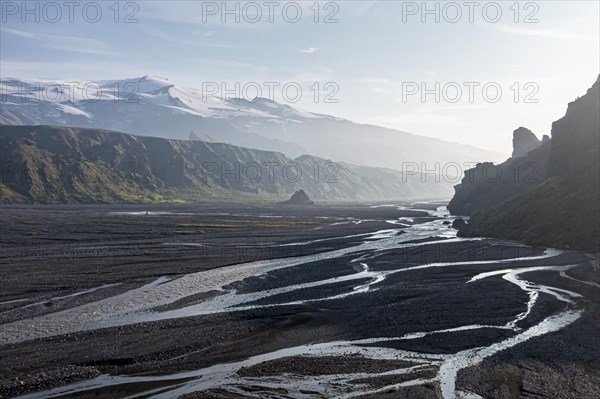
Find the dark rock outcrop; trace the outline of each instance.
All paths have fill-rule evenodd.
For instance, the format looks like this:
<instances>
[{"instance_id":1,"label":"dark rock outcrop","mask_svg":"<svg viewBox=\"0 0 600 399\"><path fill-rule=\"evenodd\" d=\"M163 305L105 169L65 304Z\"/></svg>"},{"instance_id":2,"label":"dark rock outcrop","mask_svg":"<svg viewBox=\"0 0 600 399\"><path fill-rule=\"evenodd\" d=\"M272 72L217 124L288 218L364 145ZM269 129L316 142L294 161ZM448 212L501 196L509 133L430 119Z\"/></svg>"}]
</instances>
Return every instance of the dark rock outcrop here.
<instances>
[{"instance_id":1,"label":"dark rock outcrop","mask_svg":"<svg viewBox=\"0 0 600 399\"><path fill-rule=\"evenodd\" d=\"M460 185L449 209L453 212L464 210L467 203L472 214L468 224L460 229L459 236L491 236L522 241L536 245L592 251L596 252L600 249L600 103L599 78L584 96L569 104L566 115L553 124L549 151L545 169L546 176L541 183L533 185L530 189L519 192L518 184L508 184L505 188L513 193L508 198L498 190L492 190L503 199L499 202L494 195L482 195L478 190L481 186L465 188L464 183ZM543 145L520 159L531 159L532 155L544 149L548 145Z\"/></svg>"},{"instance_id":2,"label":"dark rock outcrop","mask_svg":"<svg viewBox=\"0 0 600 399\"><path fill-rule=\"evenodd\" d=\"M456 218L452 223L452 227L456 229L460 230L466 227L467 225L467 224L464 219L460 218Z\"/></svg>"},{"instance_id":3,"label":"dark rock outcrop","mask_svg":"<svg viewBox=\"0 0 600 399\"><path fill-rule=\"evenodd\" d=\"M475 168L467 170L460 184L455 187L455 194L448 206L450 212L457 215L471 215L475 212L501 203L514 196L530 190L545 180L547 176L551 145L549 139L537 148L518 158L510 158L503 163L498 165L488 162L477 164Z\"/></svg>"},{"instance_id":4,"label":"dark rock outcrop","mask_svg":"<svg viewBox=\"0 0 600 399\"><path fill-rule=\"evenodd\" d=\"M280 204L287 205L313 205L314 203L303 190L298 190L300 191L295 192L289 200L280 203Z\"/></svg>"},{"instance_id":5,"label":"dark rock outcrop","mask_svg":"<svg viewBox=\"0 0 600 399\"><path fill-rule=\"evenodd\" d=\"M549 143L551 139L549 135L543 135L542 141L542 145L543 144Z\"/></svg>"},{"instance_id":6,"label":"dark rock outcrop","mask_svg":"<svg viewBox=\"0 0 600 399\"><path fill-rule=\"evenodd\" d=\"M542 141L537 138L535 134L528 129L523 127L520 127L513 132L513 147L512 158L519 158L527 155L530 151L534 150L542 145Z\"/></svg>"}]
</instances>

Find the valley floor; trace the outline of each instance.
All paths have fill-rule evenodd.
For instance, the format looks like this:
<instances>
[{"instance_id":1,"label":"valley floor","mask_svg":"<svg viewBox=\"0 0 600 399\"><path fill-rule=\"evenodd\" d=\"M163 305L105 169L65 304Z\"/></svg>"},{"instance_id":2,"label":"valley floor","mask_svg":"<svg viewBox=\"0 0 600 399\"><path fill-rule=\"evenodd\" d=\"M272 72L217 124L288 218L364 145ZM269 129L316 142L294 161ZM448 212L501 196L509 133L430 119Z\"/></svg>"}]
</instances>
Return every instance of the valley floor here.
<instances>
[{"instance_id":1,"label":"valley floor","mask_svg":"<svg viewBox=\"0 0 600 399\"><path fill-rule=\"evenodd\" d=\"M3 206L0 215L0 397L47 398L114 398L118 397L161 398L318 398L341 397L382 398L515 398L523 397L594 398L600 390L600 310L600 279L598 257L585 253L533 247L497 239L457 237L442 203L415 204L286 206L218 204L153 206Z\"/></svg>"}]
</instances>

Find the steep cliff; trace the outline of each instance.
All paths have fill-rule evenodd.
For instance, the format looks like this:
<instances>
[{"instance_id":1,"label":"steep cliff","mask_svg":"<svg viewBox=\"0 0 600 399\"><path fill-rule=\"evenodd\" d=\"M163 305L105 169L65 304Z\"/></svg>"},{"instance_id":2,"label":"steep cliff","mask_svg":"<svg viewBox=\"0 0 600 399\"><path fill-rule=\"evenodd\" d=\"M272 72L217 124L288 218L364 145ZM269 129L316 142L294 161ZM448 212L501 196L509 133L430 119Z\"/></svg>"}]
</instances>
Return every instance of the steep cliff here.
<instances>
[{"instance_id":1,"label":"steep cliff","mask_svg":"<svg viewBox=\"0 0 600 399\"><path fill-rule=\"evenodd\" d=\"M600 127L599 116L600 101L599 78L585 95L570 103L564 117L554 122L552 128L552 146L550 160L550 176L588 176L592 182L594 176L598 176L600 164L599 144L600 138Z\"/></svg>"},{"instance_id":2,"label":"steep cliff","mask_svg":"<svg viewBox=\"0 0 600 399\"><path fill-rule=\"evenodd\" d=\"M513 156L499 166L489 162L477 164L475 168L467 170L460 184L455 187L455 195L447 207L453 214L462 215L470 215L477 211L499 204L514 196L530 190L541 183L547 178L549 157L551 149L550 140L539 141L530 130L521 127L514 132L513 138ZM514 155L522 154L516 158Z\"/></svg>"},{"instance_id":3,"label":"steep cliff","mask_svg":"<svg viewBox=\"0 0 600 399\"><path fill-rule=\"evenodd\" d=\"M475 203L475 208L468 224L459 231L460 236L474 236L481 235L520 240L537 245L592 251L600 251L600 161L599 157L600 141L600 101L599 78L584 96L569 104L566 115L552 125L552 136L546 170L547 178L542 182L523 192L517 193L502 201L493 200L491 204L482 202L480 198L463 193L459 195L461 188L457 188L458 200L453 200L455 204L470 200ZM510 190L515 190L517 185L509 185ZM453 206L454 211L461 208ZM542 150L543 146L536 151Z\"/></svg>"}]
</instances>

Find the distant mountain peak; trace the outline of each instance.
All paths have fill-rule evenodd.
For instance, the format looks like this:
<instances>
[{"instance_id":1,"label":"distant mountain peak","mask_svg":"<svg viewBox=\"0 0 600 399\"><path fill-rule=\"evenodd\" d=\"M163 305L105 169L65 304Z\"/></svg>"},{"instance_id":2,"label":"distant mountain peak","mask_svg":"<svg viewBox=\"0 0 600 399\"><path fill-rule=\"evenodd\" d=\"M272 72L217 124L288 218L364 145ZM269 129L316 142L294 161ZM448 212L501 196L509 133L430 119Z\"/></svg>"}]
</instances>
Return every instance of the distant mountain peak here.
<instances>
[{"instance_id":1,"label":"distant mountain peak","mask_svg":"<svg viewBox=\"0 0 600 399\"><path fill-rule=\"evenodd\" d=\"M290 205L313 205L314 203L308 196L303 189L297 191L293 194L289 200L282 202L281 203L281 204Z\"/></svg>"},{"instance_id":2,"label":"distant mountain peak","mask_svg":"<svg viewBox=\"0 0 600 399\"><path fill-rule=\"evenodd\" d=\"M160 77L152 75L145 75L142 77L137 79L140 81L150 81L160 83L162 83L166 82L167 84L171 84L168 78Z\"/></svg>"}]
</instances>

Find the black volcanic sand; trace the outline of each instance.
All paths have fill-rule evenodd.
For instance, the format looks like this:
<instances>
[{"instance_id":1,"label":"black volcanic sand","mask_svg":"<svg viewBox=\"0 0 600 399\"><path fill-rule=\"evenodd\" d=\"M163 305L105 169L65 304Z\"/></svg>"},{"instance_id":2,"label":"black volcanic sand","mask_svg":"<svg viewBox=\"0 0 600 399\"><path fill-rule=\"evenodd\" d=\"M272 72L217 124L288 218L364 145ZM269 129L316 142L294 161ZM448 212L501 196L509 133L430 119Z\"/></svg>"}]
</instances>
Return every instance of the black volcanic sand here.
<instances>
[{"instance_id":1,"label":"black volcanic sand","mask_svg":"<svg viewBox=\"0 0 600 399\"><path fill-rule=\"evenodd\" d=\"M317 253L358 245L363 237L352 237L285 246L278 245L368 233L398 227L384 221L416 216L415 223L432 219L422 212L354 205L293 207L206 204L193 206L132 207L128 206L3 207L1 217L1 294L0 303L0 324L66 309L121 293L167 276L171 277L253 260L316 254L314 261L230 284L240 293L249 293L350 275L361 270L360 263L367 262L371 271L394 271L429 263L469 261L473 264L399 272L374 285L369 293L326 300L322 298L349 292L370 279L358 279L274 295L254 302L272 306L166 320L80 332L0 346L0 397L8 397L58 386L103 375L164 375L242 360L249 357L299 345L380 337L396 337L413 332L438 330L473 324L502 325L526 310L527 294L498 275L467 285L467 281L481 272L515 267L578 264L566 273L574 278L598 283L598 267L588 255L568 251L556 258L487 264L477 262L543 254L544 250L496 240L453 242L444 239L421 246L350 254L333 259L319 259ZM585 310L583 317L563 330L531 339L459 372L457 386L489 398L516 398L534 394L555 398L594 398L600 386L599 288L544 271L524 274L521 278L581 293L576 305ZM289 373L316 376L343 373L374 373L408 366L405 361L380 361L349 355L324 357L290 356L241 369L237 374L258 377ZM515 333L506 330L482 329L430 335L417 339L388 341L369 345L438 354L454 353L464 349L490 345ZM258 382L237 387L234 393L222 387L184 396L190 398L289 397L295 392L262 386ZM125 384L62 397L116 398L151 389L164 389L184 381L174 380ZM437 382L418 386L402 387L363 397L368 398L441 398ZM367 384L375 389L415 378L435 378L436 368L422 368L411 373L359 379L352 384ZM529 316L518 326L526 328L563 309L565 305L542 293ZM187 297L156 310L168 310L199 303L218 294L209 292ZM84 294L23 308L28 305L85 291L103 285L120 284ZM109 212L144 211L187 213L181 214L122 215ZM300 300L311 301L290 305L284 303Z\"/></svg>"},{"instance_id":2,"label":"black volcanic sand","mask_svg":"<svg viewBox=\"0 0 600 399\"><path fill-rule=\"evenodd\" d=\"M600 351L600 309L597 301L592 305L588 306L583 316L568 328L536 338L484 360L478 366L461 370L458 376L458 384L487 398L493 399L526 397L571 398L598 398L600 390L600 363L597 358Z\"/></svg>"},{"instance_id":3,"label":"black volcanic sand","mask_svg":"<svg viewBox=\"0 0 600 399\"><path fill-rule=\"evenodd\" d=\"M302 375L321 375L343 373L351 373L359 370L362 372L383 372L412 366L414 363L398 360L389 361L368 359L358 355L352 356L335 356L326 357L294 356L262 363L255 366L242 368L238 373L239 375L253 377L279 375L285 373L290 373Z\"/></svg>"},{"instance_id":4,"label":"black volcanic sand","mask_svg":"<svg viewBox=\"0 0 600 399\"><path fill-rule=\"evenodd\" d=\"M598 358L600 351L600 288L566 279L557 280L550 272L534 272L527 274L528 278L541 283L552 283L561 288L575 291L585 296L586 310L582 317L567 328L533 339L513 348L501 352L483 361L476 367L460 370L458 377L458 383L486 398L492 399L526 397L571 398L598 398L600 391L600 362ZM570 270L566 274L596 284L600 283L600 269L595 261Z\"/></svg>"},{"instance_id":5,"label":"black volcanic sand","mask_svg":"<svg viewBox=\"0 0 600 399\"><path fill-rule=\"evenodd\" d=\"M318 242L308 245L278 245L365 233L395 227L384 220L427 215L421 211L400 211L393 207L376 208L349 206L326 207L322 206L297 207L293 206L253 206L229 204L218 208L213 203L193 206L119 206L2 206L0 229L0 269L2 276L0 283L0 322L52 312L114 295L148 283L162 276L175 276L223 266L257 260L308 255L359 243L361 237ZM110 284L119 284L89 294L41 304L22 310L24 306ZM141 215L115 214L118 212L142 212ZM370 219L359 224L352 222L358 218ZM1 312L19 308L18 314Z\"/></svg>"}]
</instances>

